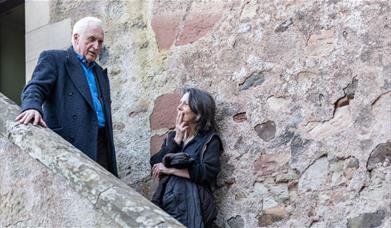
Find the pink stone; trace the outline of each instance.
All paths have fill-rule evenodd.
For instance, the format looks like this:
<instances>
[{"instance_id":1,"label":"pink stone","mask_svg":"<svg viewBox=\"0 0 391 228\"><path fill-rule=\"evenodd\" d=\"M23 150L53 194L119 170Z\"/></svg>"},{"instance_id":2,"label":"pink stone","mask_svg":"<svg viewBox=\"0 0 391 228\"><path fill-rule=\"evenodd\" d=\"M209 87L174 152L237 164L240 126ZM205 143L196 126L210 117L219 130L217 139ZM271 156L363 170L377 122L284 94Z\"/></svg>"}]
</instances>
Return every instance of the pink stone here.
<instances>
[{"instance_id":1,"label":"pink stone","mask_svg":"<svg viewBox=\"0 0 391 228\"><path fill-rule=\"evenodd\" d=\"M284 169L285 165L289 162L290 156L285 154L264 154L259 157L258 157L254 163L254 172L258 174L260 176L267 176Z\"/></svg>"},{"instance_id":2,"label":"pink stone","mask_svg":"<svg viewBox=\"0 0 391 228\"><path fill-rule=\"evenodd\" d=\"M165 94L161 96L158 97L155 101L154 107L152 113L150 117L150 125L152 130L163 129L163 128L168 129L173 129L175 126L175 121L177 113L177 105L179 104L180 96L180 95L176 93L173 93L169 94Z\"/></svg>"},{"instance_id":3,"label":"pink stone","mask_svg":"<svg viewBox=\"0 0 391 228\"><path fill-rule=\"evenodd\" d=\"M181 16L176 14L169 14L167 15L157 15L153 16L151 23L153 31L154 31L156 38L157 43L159 48L162 49L169 49L174 42L179 28L179 24L181 20Z\"/></svg>"},{"instance_id":4,"label":"pink stone","mask_svg":"<svg viewBox=\"0 0 391 228\"><path fill-rule=\"evenodd\" d=\"M159 152L160 149L163 142L164 142L164 137L165 139L166 135L153 135L150 140L150 155L152 156L158 152Z\"/></svg>"},{"instance_id":5,"label":"pink stone","mask_svg":"<svg viewBox=\"0 0 391 228\"><path fill-rule=\"evenodd\" d=\"M206 13L202 11L192 11L186 20L182 31L180 34L179 38L176 42L177 46L188 44L196 41L205 35L212 30L217 21L222 17L222 11L218 11Z\"/></svg>"}]
</instances>

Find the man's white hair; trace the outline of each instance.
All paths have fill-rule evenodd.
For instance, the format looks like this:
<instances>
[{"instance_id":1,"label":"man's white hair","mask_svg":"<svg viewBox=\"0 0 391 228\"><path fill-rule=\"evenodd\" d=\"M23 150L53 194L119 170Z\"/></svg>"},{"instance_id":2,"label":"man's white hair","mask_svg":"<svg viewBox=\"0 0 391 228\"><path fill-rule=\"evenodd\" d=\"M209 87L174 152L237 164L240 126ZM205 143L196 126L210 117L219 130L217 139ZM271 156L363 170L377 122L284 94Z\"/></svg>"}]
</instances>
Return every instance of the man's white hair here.
<instances>
[{"instance_id":1,"label":"man's white hair","mask_svg":"<svg viewBox=\"0 0 391 228\"><path fill-rule=\"evenodd\" d=\"M103 25L101 20L95 17L88 16L81 19L74 24L72 35L72 44L74 44L74 34L80 34L84 33L84 32L90 24L96 25L102 28Z\"/></svg>"}]
</instances>

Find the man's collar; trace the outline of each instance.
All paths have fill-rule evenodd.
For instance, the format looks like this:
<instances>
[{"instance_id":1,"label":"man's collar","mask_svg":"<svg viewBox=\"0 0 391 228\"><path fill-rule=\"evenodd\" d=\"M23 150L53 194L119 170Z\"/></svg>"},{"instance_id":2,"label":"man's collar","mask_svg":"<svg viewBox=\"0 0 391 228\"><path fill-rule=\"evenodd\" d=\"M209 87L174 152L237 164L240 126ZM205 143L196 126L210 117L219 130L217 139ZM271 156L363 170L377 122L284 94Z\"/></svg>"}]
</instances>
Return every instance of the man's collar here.
<instances>
[{"instance_id":1,"label":"man's collar","mask_svg":"<svg viewBox=\"0 0 391 228\"><path fill-rule=\"evenodd\" d=\"M88 68L91 68L95 66L96 64L94 60L92 63L90 63L89 65L85 57L83 56L82 56L74 50L73 50L76 55L77 59L84 65Z\"/></svg>"}]
</instances>

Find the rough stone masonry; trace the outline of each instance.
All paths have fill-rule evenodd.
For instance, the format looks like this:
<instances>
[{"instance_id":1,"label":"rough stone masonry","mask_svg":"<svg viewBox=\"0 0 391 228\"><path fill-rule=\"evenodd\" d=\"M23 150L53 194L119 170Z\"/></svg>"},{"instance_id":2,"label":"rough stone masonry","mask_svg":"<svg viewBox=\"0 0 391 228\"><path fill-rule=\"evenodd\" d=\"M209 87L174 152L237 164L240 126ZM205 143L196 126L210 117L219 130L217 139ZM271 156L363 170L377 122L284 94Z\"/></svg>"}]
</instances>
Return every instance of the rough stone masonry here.
<instances>
[{"instance_id":1,"label":"rough stone masonry","mask_svg":"<svg viewBox=\"0 0 391 228\"><path fill-rule=\"evenodd\" d=\"M292 0L279 1L219 0L78 1L52 0L50 4L50 22L54 23L69 18L74 22L86 15L96 15L106 22L105 48L99 62L108 68L111 82L115 143L118 153L120 175L122 180L147 197L153 191L148 158L158 150L165 133L174 126L175 111L180 89L185 86L195 86L211 92L217 101L219 126L225 149L222 155L223 168L214 191L220 208L216 226L222 227L389 227L391 195L391 39L391 2L384 0L322 0L318 1Z\"/></svg>"}]
</instances>

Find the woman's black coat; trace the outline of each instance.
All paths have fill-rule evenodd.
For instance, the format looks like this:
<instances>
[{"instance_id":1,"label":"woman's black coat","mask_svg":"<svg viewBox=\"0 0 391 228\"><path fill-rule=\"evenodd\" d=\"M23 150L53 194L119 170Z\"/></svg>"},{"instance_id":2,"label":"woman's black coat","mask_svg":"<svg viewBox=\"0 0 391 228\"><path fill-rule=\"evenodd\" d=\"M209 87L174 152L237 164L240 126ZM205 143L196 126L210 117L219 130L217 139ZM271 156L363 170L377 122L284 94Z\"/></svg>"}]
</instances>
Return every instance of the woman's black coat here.
<instances>
[{"instance_id":1,"label":"woman's black coat","mask_svg":"<svg viewBox=\"0 0 391 228\"><path fill-rule=\"evenodd\" d=\"M175 132L170 132L164 142L159 152L151 157L150 161L151 166L163 161L164 156L170 153L174 153L183 152L189 154L194 161L188 168L190 179L188 179L172 175L168 176L164 176L160 179L158 188L153 197L152 201L187 227L208 227L215 218L217 213L210 187L215 181L220 169L220 161L219 156L222 149L221 141L217 134L210 132L199 132L194 139L184 146L176 144L174 140Z\"/></svg>"}]
</instances>

